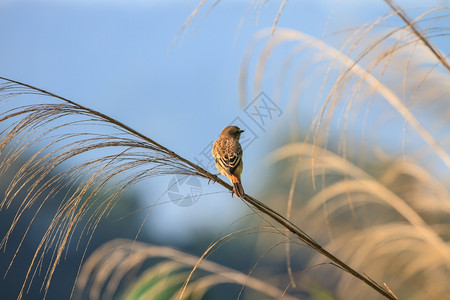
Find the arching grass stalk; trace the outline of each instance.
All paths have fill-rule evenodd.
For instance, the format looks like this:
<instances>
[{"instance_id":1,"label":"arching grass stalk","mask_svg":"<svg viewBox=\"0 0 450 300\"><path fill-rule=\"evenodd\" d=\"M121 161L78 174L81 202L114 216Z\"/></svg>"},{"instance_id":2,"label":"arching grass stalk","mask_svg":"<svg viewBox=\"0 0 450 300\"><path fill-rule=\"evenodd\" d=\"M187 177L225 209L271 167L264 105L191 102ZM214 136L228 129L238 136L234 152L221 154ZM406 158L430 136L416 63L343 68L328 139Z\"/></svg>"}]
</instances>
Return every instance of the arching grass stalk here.
<instances>
[{"instance_id":1,"label":"arching grass stalk","mask_svg":"<svg viewBox=\"0 0 450 300\"><path fill-rule=\"evenodd\" d=\"M39 151L25 165L16 175L9 187L5 198L0 204L0 209L7 209L11 202L27 184L32 184L32 188L28 188L26 197L21 204L11 227L0 245L4 248L9 236L23 213L27 209L36 201L38 195L44 194L46 200L64 185L60 181L75 176L77 181L88 171L92 171L83 182L82 188L75 189L72 195L65 197L41 241L31 262L18 298L20 299L33 278L36 269L40 264L40 259L53 244L57 248L46 275L45 294L48 289L56 267L61 259L63 251L68 245L75 228L99 194L99 190L111 182L119 191L101 204L101 208L98 212L97 218L90 218L94 229L103 215L107 213L122 190L145 178L165 174L182 174L196 176L211 180L232 191L232 186L211 173L130 127L102 113L86 107L65 98L27 84L6 78L0 76L0 100L20 95L39 95L59 99L63 103L51 104L34 104L26 106L17 106L0 114L0 123L13 122L1 134L3 139L0 145L0 151L4 152L6 145L20 147L18 153L23 152L28 147L45 139L47 134L58 134L53 131L59 128L71 129L76 123L110 127L121 134L102 135L95 133L63 133ZM246 194L243 200L259 213L262 217L266 216L291 232L301 241L330 260L333 264L357 278L387 299L398 299L393 293L365 275L360 273L329 252L289 220L265 204ZM48 184L44 182L45 175L50 176L64 162L78 155L98 149L117 150L114 155L102 155L85 163L68 170L57 173ZM10 166L17 156L14 151L9 151L0 163L1 168ZM112 180L124 173L128 173L127 179L115 184ZM63 121L66 116L78 117L77 121ZM19 140L25 141L30 138L30 142L24 144L13 142ZM47 195L46 190L53 182L54 186ZM45 188L37 187L39 182L44 184ZM50 126L53 122L59 122L57 126ZM51 146L60 148L52 151ZM72 142L63 144L67 140ZM44 156L38 159L39 154Z\"/></svg>"}]
</instances>

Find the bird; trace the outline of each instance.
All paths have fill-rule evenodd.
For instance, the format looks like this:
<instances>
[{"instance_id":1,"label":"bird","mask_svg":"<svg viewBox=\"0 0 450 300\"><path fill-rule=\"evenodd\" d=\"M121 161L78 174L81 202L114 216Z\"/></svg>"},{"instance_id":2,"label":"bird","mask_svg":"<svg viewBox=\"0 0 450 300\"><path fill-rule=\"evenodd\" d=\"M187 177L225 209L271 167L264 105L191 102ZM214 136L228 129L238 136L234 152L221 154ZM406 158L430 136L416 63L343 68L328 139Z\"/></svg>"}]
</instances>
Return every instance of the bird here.
<instances>
[{"instance_id":1,"label":"bird","mask_svg":"<svg viewBox=\"0 0 450 300\"><path fill-rule=\"evenodd\" d=\"M236 126L227 126L222 131L218 139L214 143L212 149L212 155L214 158L216 167L220 173L228 178L232 182L234 193L237 198L244 198L244 190L241 181L241 174L243 170L243 163L242 159L243 153L242 148L239 142L240 135L245 131Z\"/></svg>"}]
</instances>

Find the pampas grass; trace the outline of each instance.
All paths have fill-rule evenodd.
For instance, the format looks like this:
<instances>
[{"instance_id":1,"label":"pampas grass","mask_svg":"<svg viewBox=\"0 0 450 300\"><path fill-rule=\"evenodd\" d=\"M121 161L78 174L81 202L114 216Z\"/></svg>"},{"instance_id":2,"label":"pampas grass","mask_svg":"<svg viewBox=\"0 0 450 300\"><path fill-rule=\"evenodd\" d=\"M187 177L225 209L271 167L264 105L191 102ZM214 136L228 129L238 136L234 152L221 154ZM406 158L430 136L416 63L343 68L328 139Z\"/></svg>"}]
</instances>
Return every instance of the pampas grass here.
<instances>
[{"instance_id":1,"label":"pampas grass","mask_svg":"<svg viewBox=\"0 0 450 300\"><path fill-rule=\"evenodd\" d=\"M447 57L432 43L432 38L448 36L448 28L441 26L448 17L448 8L440 7L420 10L415 19L409 18L408 11L400 9L393 1L386 1L395 11L351 31L336 33L333 37L345 36L342 46L338 48L298 30L278 28L272 37L272 30L265 30L257 34L249 46L242 64L240 86L243 103L260 89L274 89L272 99L282 102L287 98L289 107L294 108L292 128L299 125L293 121L309 118L305 115L311 112L311 100L315 103L309 131L302 138L295 129L286 138L291 139L270 155L269 161L277 165L277 171L282 172L277 184L286 188L272 197L271 203L286 202L286 213L293 222L305 224L313 236L344 257L373 278L382 278L399 297L423 299L448 299L449 257L448 173L449 162L448 123L448 92L449 81ZM371 294L344 274L332 270L321 274L321 282L336 282L329 285L339 298L352 299L372 298ZM398 16L405 23L405 27L393 27L389 22ZM292 258L287 257L288 275L292 278L296 271L290 267ZM316 256L311 262L312 266L324 262L322 258ZM293 257L296 253L288 243L286 254ZM302 94L317 95L316 99L305 99ZM313 191L302 180L309 177ZM386 145L386 134L392 143ZM371 170L377 164L378 171Z\"/></svg>"},{"instance_id":2,"label":"pampas grass","mask_svg":"<svg viewBox=\"0 0 450 300\"><path fill-rule=\"evenodd\" d=\"M269 283L252 277L216 263L206 260L198 265L199 258L171 248L151 245L130 240L114 240L97 249L84 264L77 283L77 290L80 294L74 298L86 299L80 295L89 295L89 299L100 299L101 291L105 289L102 299L113 299L113 295L117 291L122 280L127 280L127 275L135 273L148 261L158 261L158 263L143 270L137 278L132 276L133 284L125 284L126 288L120 298L125 299L135 299L137 294L141 298L164 299L178 299L182 290L185 298L200 299L208 289L221 284L230 283L245 286L271 298L296 299ZM193 280L187 289L183 289L185 280L189 275L189 270L195 267L203 273Z\"/></svg>"},{"instance_id":3,"label":"pampas grass","mask_svg":"<svg viewBox=\"0 0 450 300\"><path fill-rule=\"evenodd\" d=\"M181 174L201 177L220 183L231 191L232 187L210 173L149 138L142 135L123 124L101 113L79 105L67 99L28 85L1 77L4 82L1 92L8 98L15 95L34 94L55 98L61 103L49 104L34 104L23 106L15 105L0 116L0 122L10 122L3 134L2 150L9 144L14 149L6 154L2 162L2 169L10 165L25 149L38 145L43 145L24 165L12 181L0 208L7 209L21 190L28 185L25 198L20 200L21 204L12 225L2 241L1 247L5 247L7 242L22 214L35 203L37 196L45 193L44 202L36 204L40 207L64 186L73 189L63 199L52 221L40 243L31 262L18 298L20 299L42 263L44 255L55 249L46 274L45 292L49 287L56 267L60 261L64 250L70 241L75 228L96 200L105 190L111 194L95 209L95 213L89 217L91 232L95 229L99 221L110 210L120 193L133 184L143 179L162 174ZM366 276L359 273L320 246L317 242L280 214L251 196L247 195L243 199L259 213L280 224L303 242L331 260L337 265L388 298L395 299L391 293ZM98 156L67 169L57 170L62 164L86 152L94 152L102 149ZM76 130L77 126L86 124L105 127L113 133L105 134L80 132ZM74 130L57 135L56 131L62 128ZM38 185L47 176L51 176L49 181L43 183L42 188ZM125 180L115 181L118 175L124 176ZM106 150L113 152L105 156ZM51 175L51 171L57 171L55 175ZM39 207L34 217L38 217Z\"/></svg>"},{"instance_id":4,"label":"pampas grass","mask_svg":"<svg viewBox=\"0 0 450 300\"><path fill-rule=\"evenodd\" d=\"M276 243L262 239L257 242L265 251L260 260L280 245L287 245L280 261L286 261L286 277L289 283L283 288L209 261L208 256L243 230L223 236L206 249L202 256L195 257L173 249L120 240L106 245L86 261L79 274L76 295L88 295L93 299L110 298L124 290L124 298L141 294L173 298L200 297L211 287L227 282L244 285L272 297L291 298L289 290L298 286L307 290L297 274L307 271L340 299L354 299L382 297L389 299L410 298L445 299L448 295L450 272L449 225L450 201L446 180L450 161L447 119L449 78L447 59L432 42L432 37L447 36L447 29L434 25L447 18L447 7L421 11L414 20L393 1L386 1L393 11L350 32L339 32L332 37L345 37L340 48L294 29L276 27L287 1L281 3L272 28L258 33L250 44L243 59L239 82L241 103L260 91L274 90L273 99L280 102L288 98L288 108L295 108L292 118L292 132L285 134L289 140L270 155L269 161L278 167L277 186L288 187L274 195L262 190L264 202L246 194L243 200L263 224L251 230L273 233L284 242ZM44 257L51 256L43 285L46 294L55 270L82 219L87 217L89 222L82 231L89 236L115 204L119 194L138 182L158 175L177 174L195 176L217 183L231 191L232 187L219 178L152 139L110 117L60 96L11 79L0 77L0 87L2 136L0 169L3 173L27 151L34 151L12 180L0 205L1 210L9 209L14 201L19 203L16 215L0 246L4 248L23 214L32 207L37 208L33 220L38 217L42 206L65 188L71 191L64 196L30 263L18 299L22 297L37 272L43 268ZM312 249L311 268L298 270L293 265L297 252L305 245ZM310 128L300 143L296 122L305 107L311 118ZM307 99L312 106L303 106L302 89L313 89L317 99ZM273 62L277 49L288 45L293 48L282 59ZM144 261L164 257L164 261L138 273ZM400 134L394 136L394 145L387 145L382 136L394 134L389 122ZM202 1L187 20L180 33L188 26L206 2ZM311 180L307 193L298 187L305 175ZM398 16L405 26L395 27L388 23ZM127 278L137 273L135 282L124 287ZM379 163L380 169L373 171L367 161ZM18 101L25 97L37 100L31 104ZM273 207L285 204L285 214ZM99 130L86 132L86 125ZM339 136L335 146L330 136ZM263 47L259 54L256 47L262 43ZM308 224L303 231L298 224Z\"/></svg>"},{"instance_id":5,"label":"pampas grass","mask_svg":"<svg viewBox=\"0 0 450 300\"><path fill-rule=\"evenodd\" d=\"M0 169L4 171L10 166L28 149L32 148L35 153L14 176L0 204L0 209L8 209L14 200L21 202L10 228L2 240L0 247L6 247L8 240L21 216L33 205L38 207L33 219L39 216L39 210L45 203L64 188L68 188L70 192L64 196L59 207L39 245L31 262L21 291L18 298L22 297L27 285L41 265L44 255L48 255L52 248L58 249L52 256L52 261L47 272L45 290L49 287L55 268L61 259L63 251L67 246L77 225L91 207L98 205L89 219L88 231L93 232L101 218L108 213L121 193L132 185L148 177L167 174L182 174L203 177L210 176L209 180L219 180L200 167L184 159L168 149L117 121L109 117L64 98L31 86L1 77L0 91L3 101L11 100L4 104L4 111L0 116L0 122L7 125L1 133L2 137L0 148L3 154ZM37 95L56 99L57 103L48 103L21 105L12 101L12 96ZM76 163L71 167L66 167L66 163L89 152L91 156L85 161ZM86 125L107 130L94 132L85 132ZM26 195L23 199L15 199L24 188ZM107 197L103 203L96 204L96 198ZM38 198L43 195L45 200L41 203L35 203Z\"/></svg>"}]
</instances>

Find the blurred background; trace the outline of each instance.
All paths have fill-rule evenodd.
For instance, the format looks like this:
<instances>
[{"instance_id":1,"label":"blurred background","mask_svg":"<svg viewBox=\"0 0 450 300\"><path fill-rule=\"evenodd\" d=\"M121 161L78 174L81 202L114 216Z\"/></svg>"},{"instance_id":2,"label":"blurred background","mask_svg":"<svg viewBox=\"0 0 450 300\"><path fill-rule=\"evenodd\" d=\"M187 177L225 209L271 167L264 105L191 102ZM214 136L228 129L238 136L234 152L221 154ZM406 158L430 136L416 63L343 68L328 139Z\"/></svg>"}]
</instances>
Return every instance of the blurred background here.
<instances>
[{"instance_id":1,"label":"blurred background","mask_svg":"<svg viewBox=\"0 0 450 300\"><path fill-rule=\"evenodd\" d=\"M226 125L235 124L247 130L241 140L245 151L243 180L244 190L288 217L333 252L380 283L385 283L403 299L449 299L450 257L450 198L448 192L449 145L448 134L449 71L421 42L384 1L173 1L104 1L0 0L0 76L36 86L111 116L183 156L214 172L209 156L211 144ZM80 246L72 242L58 267L46 299L69 299L82 257L86 259L103 244L117 238L136 239L148 244L168 246L199 257L212 242L233 231L268 225L241 201L220 186L203 180L186 182L169 175L140 182L123 194L111 213L101 221L84 254L89 237L77 229L75 241L81 235ZM320 259L305 246L280 234L256 229L239 235L216 250L209 259L271 284L296 299L380 299L379 295ZM22 242L33 211L23 216L0 259L1 272L5 273L18 245L23 243L14 264L0 283L1 299L15 299L22 285L30 260L58 205L49 203ZM448 55L448 1L397 1L398 5L403 8L444 55ZM236 299L243 284L216 285L202 299ZM33 283L23 299L41 299L45 270L36 273ZM1 234L6 234L19 205L0 212ZM1 177L0 187L3 193L20 166L20 160ZM263 292L245 288L241 297L245 299L272 299ZM113 298L138 299L122 284ZM69 163L76 164L82 162L75 157Z\"/></svg>"}]
</instances>

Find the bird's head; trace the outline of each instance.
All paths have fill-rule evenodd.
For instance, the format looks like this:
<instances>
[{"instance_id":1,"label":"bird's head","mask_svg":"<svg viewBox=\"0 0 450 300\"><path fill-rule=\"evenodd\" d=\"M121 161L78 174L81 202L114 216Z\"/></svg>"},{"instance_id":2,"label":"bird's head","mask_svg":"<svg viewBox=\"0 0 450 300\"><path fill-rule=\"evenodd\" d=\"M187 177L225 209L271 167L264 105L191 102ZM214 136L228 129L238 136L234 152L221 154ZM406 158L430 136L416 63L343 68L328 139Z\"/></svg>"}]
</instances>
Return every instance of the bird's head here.
<instances>
[{"instance_id":1,"label":"bird's head","mask_svg":"<svg viewBox=\"0 0 450 300\"><path fill-rule=\"evenodd\" d=\"M221 137L230 137L239 139L242 132L243 134L244 130L241 130L239 127L235 126L227 126L226 129L225 127L221 133Z\"/></svg>"}]
</instances>

